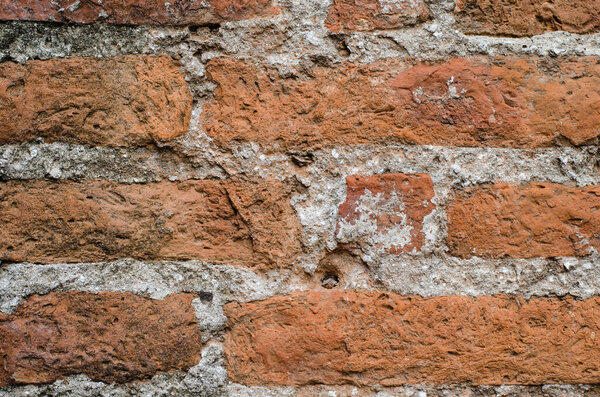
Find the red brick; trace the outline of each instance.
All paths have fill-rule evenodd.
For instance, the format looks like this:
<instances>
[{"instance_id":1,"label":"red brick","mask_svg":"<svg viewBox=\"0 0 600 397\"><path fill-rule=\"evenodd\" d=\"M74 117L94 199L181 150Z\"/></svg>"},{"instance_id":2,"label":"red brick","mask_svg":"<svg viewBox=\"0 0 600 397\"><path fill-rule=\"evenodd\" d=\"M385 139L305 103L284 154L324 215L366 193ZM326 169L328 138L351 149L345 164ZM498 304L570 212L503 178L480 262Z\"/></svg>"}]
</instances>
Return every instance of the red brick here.
<instances>
[{"instance_id":1,"label":"red brick","mask_svg":"<svg viewBox=\"0 0 600 397\"><path fill-rule=\"evenodd\" d=\"M34 181L11 181L0 184L0 260L49 263L99 261L128 257L143 259L195 259L256 267L269 267L291 263L299 252L299 222L289 202L290 187L276 181L263 181L259 183L212 181L165 182L137 185L126 185L105 181L68 182Z\"/></svg>"},{"instance_id":2,"label":"red brick","mask_svg":"<svg viewBox=\"0 0 600 397\"><path fill-rule=\"evenodd\" d=\"M600 186L575 188L549 183L532 183L525 186L516 186L505 183L499 183L492 185L470 189L458 193L456 198L447 210L448 222L448 245L453 255L464 257L476 256L498 258L505 256L519 258L568 256L580 256L589 254L591 249L600 250L600 238L598 234L600 227Z\"/></svg>"},{"instance_id":3,"label":"red brick","mask_svg":"<svg viewBox=\"0 0 600 397\"><path fill-rule=\"evenodd\" d=\"M423 0L334 0L333 4L330 8L325 24L332 32L349 31L366 31L392 29L415 25L424 22L429 19L429 12Z\"/></svg>"},{"instance_id":4,"label":"red brick","mask_svg":"<svg viewBox=\"0 0 600 397\"><path fill-rule=\"evenodd\" d=\"M39 138L51 143L56 141L91 145L130 146L145 145L174 138L188 131L192 105L191 94L177 64L169 57L154 57L139 55L129 55L112 58L95 59L89 58L56 59L45 61L29 61L25 65L9 62L0 64L0 144L18 143Z\"/></svg>"},{"instance_id":5,"label":"red brick","mask_svg":"<svg viewBox=\"0 0 600 397\"><path fill-rule=\"evenodd\" d=\"M600 31L600 6L597 0L476 0L458 0L455 9L457 22L461 29L468 34L515 36L530 36L552 31L564 31L583 34Z\"/></svg>"},{"instance_id":6,"label":"red brick","mask_svg":"<svg viewBox=\"0 0 600 397\"><path fill-rule=\"evenodd\" d=\"M23 384L47 383L74 374L85 374L93 380L108 382L123 382L135 379L148 378L157 373L178 369L186 370L200 361L202 344L199 328L191 302L197 296L190 294L171 295L162 300L153 300L128 293L106 292L97 295L81 292L65 292L31 297L19 306L15 313L0 318L0 355L4 360L4 365L0 365L0 386Z\"/></svg>"},{"instance_id":7,"label":"red brick","mask_svg":"<svg viewBox=\"0 0 600 397\"><path fill-rule=\"evenodd\" d=\"M159 0L104 0L103 2L87 0L74 1L70 0L0 0L0 20L52 21L56 22L79 23L105 22L114 24L185 25L198 25L245 19L273 14L278 10L271 6L271 0L210 0L206 1L182 0L173 0L169 1Z\"/></svg>"},{"instance_id":8,"label":"red brick","mask_svg":"<svg viewBox=\"0 0 600 397\"><path fill-rule=\"evenodd\" d=\"M217 83L214 101L205 105L202 117L205 129L217 144L225 145L235 141L255 141L268 148L315 148L338 144L393 143L452 146L529 148L591 144L598 143L600 111L600 65L595 57L546 59L498 58L491 60L485 58L453 59L439 64L415 63L394 59L363 65L347 63L334 68L316 67L310 77L282 78L275 69L228 58L213 59L208 66L209 77Z\"/></svg>"},{"instance_id":9,"label":"red brick","mask_svg":"<svg viewBox=\"0 0 600 397\"><path fill-rule=\"evenodd\" d=\"M376 292L332 291L318 292L300 292L251 303L229 303L224 307L230 328L225 339L228 373L232 381L248 385L303 385L316 383L394 386L404 384L447 384L452 383L493 384L599 383L600 379L600 346L595 339L600 333L600 323L597 316L600 300L596 298L580 301L569 298L538 298L527 301L519 297L499 296L474 298L457 296L425 298Z\"/></svg>"},{"instance_id":10,"label":"red brick","mask_svg":"<svg viewBox=\"0 0 600 397\"><path fill-rule=\"evenodd\" d=\"M382 248L391 253L397 253L419 251L425 242L425 235L423 231L423 225L424 217L430 214L436 206L431 201L434 196L433 185L430 177L426 174L385 174L364 177L355 175L346 177L347 190L345 202L339 206L339 217L336 229L336 236L346 242L366 243Z\"/></svg>"}]
</instances>

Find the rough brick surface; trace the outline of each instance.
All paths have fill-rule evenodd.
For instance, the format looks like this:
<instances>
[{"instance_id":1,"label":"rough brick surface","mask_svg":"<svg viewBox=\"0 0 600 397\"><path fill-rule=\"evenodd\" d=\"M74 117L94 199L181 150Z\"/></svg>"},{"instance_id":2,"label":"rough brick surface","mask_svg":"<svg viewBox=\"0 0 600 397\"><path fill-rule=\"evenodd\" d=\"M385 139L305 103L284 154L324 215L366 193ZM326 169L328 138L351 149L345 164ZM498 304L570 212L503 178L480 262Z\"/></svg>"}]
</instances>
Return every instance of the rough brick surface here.
<instances>
[{"instance_id":1,"label":"rough brick surface","mask_svg":"<svg viewBox=\"0 0 600 397\"><path fill-rule=\"evenodd\" d=\"M211 181L164 182L141 185L122 185L108 181L65 182L31 181L13 181L0 185L0 259L11 261L27 261L47 263L97 261L128 257L148 259L196 259L258 267L289 263L299 251L297 236L299 224L293 210L289 204L289 188L280 182L242 183Z\"/></svg>"},{"instance_id":2,"label":"rough brick surface","mask_svg":"<svg viewBox=\"0 0 600 397\"><path fill-rule=\"evenodd\" d=\"M332 32L349 31L367 31L400 28L406 26L416 25L425 21L429 18L429 12L423 0L335 0L330 8L325 24Z\"/></svg>"},{"instance_id":3,"label":"rough brick surface","mask_svg":"<svg viewBox=\"0 0 600 397\"><path fill-rule=\"evenodd\" d=\"M24 65L10 62L0 64L0 144L18 143L38 138L51 142L58 141L81 144L118 146L145 145L158 141L171 139L188 131L192 104L191 94L176 63L170 57L128 56L101 59L78 58L28 62Z\"/></svg>"},{"instance_id":4,"label":"rough brick surface","mask_svg":"<svg viewBox=\"0 0 600 397\"><path fill-rule=\"evenodd\" d=\"M120 382L141 378L147 378L157 373L178 369L184 370L198 363L202 346L198 324L191 302L196 296L192 294L171 295L162 300L153 300L128 293L107 292L96 295L82 292L67 292L31 297L11 315L0 315L0 354L5 362L0 367L0 387L12 384L46 383L73 374L85 374L94 380L109 382Z\"/></svg>"},{"instance_id":5,"label":"rough brick surface","mask_svg":"<svg viewBox=\"0 0 600 397\"><path fill-rule=\"evenodd\" d=\"M245 384L272 384L295 385L317 383L334 384L387 385L435 383L512 384L571 383L596 383L600 378L597 356L600 352L596 339L600 329L595 313L600 309L600 300L595 298L583 301L554 298L525 300L506 296L472 298L455 296L430 298L410 297L374 292L356 292L352 291L318 292L312 291L271 298L265 301L250 303L231 303L224 307L232 328L226 336L226 349L229 375L235 381Z\"/></svg>"},{"instance_id":6,"label":"rough brick surface","mask_svg":"<svg viewBox=\"0 0 600 397\"><path fill-rule=\"evenodd\" d=\"M448 244L452 254L462 257L478 256L499 258L507 256L520 258L570 256L579 256L589 254L591 249L600 250L600 239L598 232L600 225L600 187L596 186L577 188L548 183L532 183L525 186L516 186L505 183L498 183L494 185L468 189L459 193L456 199L447 210L448 220Z\"/></svg>"},{"instance_id":7,"label":"rough brick surface","mask_svg":"<svg viewBox=\"0 0 600 397\"><path fill-rule=\"evenodd\" d=\"M477 34L515 36L530 36L558 30L581 34L595 32L600 30L600 8L597 0L554 0L550 1L544 0L458 0L455 9L458 24L463 31L470 34Z\"/></svg>"},{"instance_id":8,"label":"rough brick surface","mask_svg":"<svg viewBox=\"0 0 600 397\"><path fill-rule=\"evenodd\" d=\"M67 396L288 397L363 396L600 397L600 350L598 342L600 287L600 0L0 0L0 396L61 397ZM193 334L194 343L180 339Z\"/></svg>"},{"instance_id":9,"label":"rough brick surface","mask_svg":"<svg viewBox=\"0 0 600 397\"><path fill-rule=\"evenodd\" d=\"M206 106L203 119L207 133L218 142L224 144L236 140L251 140L273 147L320 147L337 143L357 144L393 141L414 144L531 148L559 145L577 145L596 142L599 133L597 122L600 116L600 66L595 58L524 59L518 58L500 58L490 61L479 59L455 59L439 64L408 64L401 61L389 60L361 66L348 63L333 69L320 67L312 70L312 78L281 78L275 70L232 59L212 60L208 67L210 77L218 84L214 101Z\"/></svg>"},{"instance_id":10,"label":"rough brick surface","mask_svg":"<svg viewBox=\"0 0 600 397\"><path fill-rule=\"evenodd\" d=\"M425 234L423 230L423 219L432 212L435 206L431 201L434 196L433 185L430 177L426 174L384 174L365 177L354 175L346 177L347 188L346 199L339 207L339 217L336 229L336 237L343 242L366 243L392 253L413 252L419 251L425 242Z\"/></svg>"},{"instance_id":11,"label":"rough brick surface","mask_svg":"<svg viewBox=\"0 0 600 397\"><path fill-rule=\"evenodd\" d=\"M182 25L187 24L198 25L250 18L258 16L271 14L275 11L269 0L210 0L206 2L190 0L176 0L168 2L161 0L109 0L101 1L83 0L75 2L68 0L0 0L0 20L18 20L84 23L103 22L118 24L151 24Z\"/></svg>"}]
</instances>

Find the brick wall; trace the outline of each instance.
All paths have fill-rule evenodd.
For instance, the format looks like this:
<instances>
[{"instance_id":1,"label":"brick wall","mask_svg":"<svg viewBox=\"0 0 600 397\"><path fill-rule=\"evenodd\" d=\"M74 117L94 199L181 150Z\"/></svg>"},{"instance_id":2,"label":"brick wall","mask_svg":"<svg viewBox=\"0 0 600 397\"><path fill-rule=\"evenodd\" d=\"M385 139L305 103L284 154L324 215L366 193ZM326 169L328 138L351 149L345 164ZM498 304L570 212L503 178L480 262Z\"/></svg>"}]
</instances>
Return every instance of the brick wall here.
<instances>
[{"instance_id":1,"label":"brick wall","mask_svg":"<svg viewBox=\"0 0 600 397\"><path fill-rule=\"evenodd\" d=\"M0 396L513 396L600 396L600 3L596 0L207 0L79 0L0 0Z\"/></svg>"}]
</instances>

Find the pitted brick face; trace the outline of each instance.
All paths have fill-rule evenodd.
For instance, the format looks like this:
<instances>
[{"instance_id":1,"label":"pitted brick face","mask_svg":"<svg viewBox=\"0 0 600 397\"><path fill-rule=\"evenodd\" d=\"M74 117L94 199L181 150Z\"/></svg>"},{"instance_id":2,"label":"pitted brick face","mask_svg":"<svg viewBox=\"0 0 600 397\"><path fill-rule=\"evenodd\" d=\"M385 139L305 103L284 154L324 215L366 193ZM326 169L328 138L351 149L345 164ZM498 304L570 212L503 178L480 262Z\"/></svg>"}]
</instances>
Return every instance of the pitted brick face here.
<instances>
[{"instance_id":1,"label":"pitted brick face","mask_svg":"<svg viewBox=\"0 0 600 397\"><path fill-rule=\"evenodd\" d=\"M188 132L192 106L192 97L178 64L169 57L163 56L128 55L111 58L98 59L86 58L56 59L45 61L31 61L23 65L10 62L0 64L0 144L19 143L41 138L48 142L61 142L105 146L141 146L171 139Z\"/></svg>"},{"instance_id":2,"label":"pitted brick face","mask_svg":"<svg viewBox=\"0 0 600 397\"><path fill-rule=\"evenodd\" d=\"M554 0L550 1L546 0L457 0L455 11L458 24L465 33L481 35L522 36L531 36L553 31L564 31L582 34L600 31L600 7L597 0Z\"/></svg>"},{"instance_id":3,"label":"pitted brick face","mask_svg":"<svg viewBox=\"0 0 600 397\"><path fill-rule=\"evenodd\" d=\"M129 293L105 292L97 294L78 292L60 292L41 296L33 296L19 306L14 314L0 316L0 356L4 361L0 368L0 386L23 384L47 383L74 374L84 374L94 380L108 382L121 382L150 377L157 373L178 369L185 370L199 363L202 346L200 331L191 302L196 296L192 294L171 295L162 300L154 300Z\"/></svg>"},{"instance_id":4,"label":"pitted brick face","mask_svg":"<svg viewBox=\"0 0 600 397\"><path fill-rule=\"evenodd\" d=\"M206 132L219 144L227 145L233 141L254 141L268 148L316 148L338 144L365 144L398 142L408 144L484 147L531 148L593 144L600 134L597 125L600 115L600 66L595 58L524 59L511 57L490 60L479 58L457 58L441 63L415 63L394 59L363 65L346 63L334 69L321 67L314 68L309 78L282 78L276 70L245 61L223 58L212 60L207 67L210 78L216 82L215 99L204 107L202 118Z\"/></svg>"},{"instance_id":5,"label":"pitted brick face","mask_svg":"<svg viewBox=\"0 0 600 397\"><path fill-rule=\"evenodd\" d=\"M330 8L325 24L327 28L334 32L347 31L367 31L393 29L415 25L425 22L429 17L429 12L423 0L334 0L333 4Z\"/></svg>"},{"instance_id":6,"label":"pitted brick face","mask_svg":"<svg viewBox=\"0 0 600 397\"><path fill-rule=\"evenodd\" d=\"M600 302L597 298L580 301L569 298L539 298L526 301L520 297L500 296L467 297L457 296L425 298L377 292L342 291L328 292L310 291L275 297L260 302L227 304L224 311L230 322L230 329L225 338L228 372L233 381L249 385L305 385L314 383L394 386L405 384L453 384L460 383L498 385L502 384L597 383L600 378L598 362L600 329L597 319Z\"/></svg>"},{"instance_id":7,"label":"pitted brick face","mask_svg":"<svg viewBox=\"0 0 600 397\"><path fill-rule=\"evenodd\" d=\"M434 196L433 185L430 177L426 174L385 174L365 177L353 175L346 178L347 191L345 202L339 206L339 217L336 228L336 238L342 243L356 243L360 245L366 244L377 251L383 251L397 254L405 252L418 252L425 242L424 224L424 218L434 210L435 206L431 201Z\"/></svg>"},{"instance_id":8,"label":"pitted brick face","mask_svg":"<svg viewBox=\"0 0 600 397\"><path fill-rule=\"evenodd\" d=\"M213 0L205 1L183 0L108 0L102 1L82 0L78 1L64 0L0 0L0 20L17 20L83 23L105 22L114 24L151 25L198 25L253 18L259 16L272 15L278 10L271 6L271 0Z\"/></svg>"},{"instance_id":9,"label":"pitted brick face","mask_svg":"<svg viewBox=\"0 0 600 397\"><path fill-rule=\"evenodd\" d=\"M457 193L457 197L447 210L448 220L448 244L451 254L461 257L481 256L495 258L510 257L519 258L573 256L584 256L589 254L592 249L600 250L600 237L598 233L600 226L600 186L575 188L549 183L533 183L523 186L516 186L505 183L498 183L493 185L468 189Z\"/></svg>"}]
</instances>

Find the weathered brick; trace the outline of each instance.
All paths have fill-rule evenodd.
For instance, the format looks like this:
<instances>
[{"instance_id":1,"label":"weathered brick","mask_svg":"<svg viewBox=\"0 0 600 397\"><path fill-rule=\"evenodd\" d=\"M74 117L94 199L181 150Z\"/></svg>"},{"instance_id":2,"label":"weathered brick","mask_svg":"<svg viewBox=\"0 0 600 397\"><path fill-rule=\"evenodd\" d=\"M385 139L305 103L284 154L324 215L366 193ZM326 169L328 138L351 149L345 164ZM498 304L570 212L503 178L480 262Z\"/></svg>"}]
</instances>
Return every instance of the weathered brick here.
<instances>
[{"instance_id":1,"label":"weathered brick","mask_svg":"<svg viewBox=\"0 0 600 397\"><path fill-rule=\"evenodd\" d=\"M126 185L105 181L68 182L36 181L10 181L0 184L0 260L49 263L97 261L128 257L144 259L195 259L257 267L267 267L291 263L299 250L299 222L289 202L290 187L276 181L249 182L209 181L164 182L141 185Z\"/></svg>"},{"instance_id":2,"label":"weathered brick","mask_svg":"<svg viewBox=\"0 0 600 397\"><path fill-rule=\"evenodd\" d=\"M224 306L230 328L226 336L225 347L229 376L233 381L249 385L277 384L290 385L351 383L360 385L441 384L456 383L491 384L596 383L600 380L600 366L597 358L600 353L600 346L595 339L600 333L600 325L596 314L600 308L600 298L579 301L569 298L540 298L527 301L518 297L501 296L465 297L456 296L425 298L374 292L337 291L300 292L251 303L231 303Z\"/></svg>"},{"instance_id":3,"label":"weathered brick","mask_svg":"<svg viewBox=\"0 0 600 397\"><path fill-rule=\"evenodd\" d=\"M429 12L423 0L335 0L329 10L328 16L324 23L332 32L349 31L366 31L392 29L419 24L426 21L429 17Z\"/></svg>"},{"instance_id":4,"label":"weathered brick","mask_svg":"<svg viewBox=\"0 0 600 397\"><path fill-rule=\"evenodd\" d=\"M110 58L95 59L89 58L56 59L44 61L30 61L23 65L11 62L0 63L0 144L18 143L38 138L51 142L58 141L83 144L116 146L145 145L159 141L171 139L188 131L192 104L191 94L177 64L171 58L139 55L129 55Z\"/></svg>"},{"instance_id":5,"label":"weathered brick","mask_svg":"<svg viewBox=\"0 0 600 397\"><path fill-rule=\"evenodd\" d=\"M425 242L425 234L423 230L423 219L432 212L435 206L431 201L434 196L433 185L430 177L426 174L384 174L364 177L355 175L346 177L347 190L346 199L339 207L339 217L336 229L336 236L340 242L366 244L391 253L414 252L419 251Z\"/></svg>"},{"instance_id":6,"label":"weathered brick","mask_svg":"<svg viewBox=\"0 0 600 397\"><path fill-rule=\"evenodd\" d=\"M553 0L549 1L545 0L458 0L455 8L457 23L464 32L468 34L500 35L507 36L530 36L552 31L564 31L583 34L600 31L600 6L597 0Z\"/></svg>"},{"instance_id":7,"label":"weathered brick","mask_svg":"<svg viewBox=\"0 0 600 397\"><path fill-rule=\"evenodd\" d=\"M197 296L190 294L171 295L162 300L153 300L128 293L106 292L97 294L78 292L61 292L40 296L33 296L19 306L14 314L0 316L0 357L4 357L0 369L0 386L19 384L47 383L74 374L85 374L94 380L108 382L124 382L134 379L147 378L157 373L178 369L185 370L199 362L202 345L199 328L191 302Z\"/></svg>"},{"instance_id":8,"label":"weathered brick","mask_svg":"<svg viewBox=\"0 0 600 397\"><path fill-rule=\"evenodd\" d=\"M600 65L595 57L544 59L538 58L454 59L438 64L415 64L400 60L386 60L367 65L347 63L335 68L318 67L311 71L312 76L303 78L282 78L273 68L256 66L248 62L224 58L212 60L208 66L209 75L217 84L214 101L205 106L202 118L206 131L219 145L238 140L254 141L273 148L312 148L341 143L359 144L376 142L439 145L529 148L597 143L600 130L596 127L600 116Z\"/></svg>"},{"instance_id":9,"label":"weathered brick","mask_svg":"<svg viewBox=\"0 0 600 397\"><path fill-rule=\"evenodd\" d=\"M469 189L458 193L457 197L447 210L448 220L448 245L453 255L464 257L476 256L498 258L505 256L519 258L568 256L579 256L589 254L591 249L600 249L600 237L598 233L600 226L600 186L574 188L552 183L532 183L525 186L516 186L505 183L499 183L492 185Z\"/></svg>"},{"instance_id":10,"label":"weathered brick","mask_svg":"<svg viewBox=\"0 0 600 397\"><path fill-rule=\"evenodd\" d=\"M271 6L271 0L210 0L206 1L182 0L165 1L161 0L109 0L101 1L83 0L79 1L63 0L0 0L0 20L52 21L57 22L80 23L106 22L116 24L129 24L133 25L144 24L156 25L160 24L173 25L198 25L251 18L275 13L277 9Z\"/></svg>"}]
</instances>

